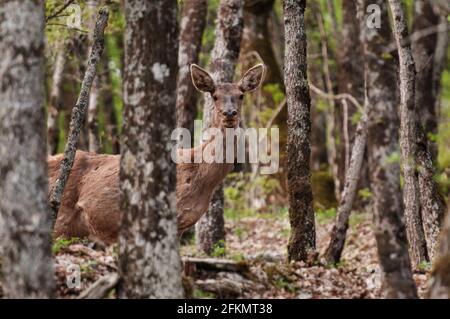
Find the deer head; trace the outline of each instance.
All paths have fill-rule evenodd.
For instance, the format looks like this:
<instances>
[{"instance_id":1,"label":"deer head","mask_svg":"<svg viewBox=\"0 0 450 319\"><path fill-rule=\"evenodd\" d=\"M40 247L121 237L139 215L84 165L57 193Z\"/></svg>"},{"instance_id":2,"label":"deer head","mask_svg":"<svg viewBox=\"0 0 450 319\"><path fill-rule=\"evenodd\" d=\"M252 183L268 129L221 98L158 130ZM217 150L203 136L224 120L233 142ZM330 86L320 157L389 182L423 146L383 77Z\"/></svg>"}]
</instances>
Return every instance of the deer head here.
<instances>
[{"instance_id":1,"label":"deer head","mask_svg":"<svg viewBox=\"0 0 450 319\"><path fill-rule=\"evenodd\" d=\"M191 64L191 72L192 82L197 90L210 94L214 104L214 109L212 121L212 126L221 129L238 127L241 119L241 110L244 94L248 92L256 90L261 84L263 80L265 68L263 64L258 64L247 71L238 83L215 83L214 79L207 71L195 64Z\"/></svg>"}]
</instances>

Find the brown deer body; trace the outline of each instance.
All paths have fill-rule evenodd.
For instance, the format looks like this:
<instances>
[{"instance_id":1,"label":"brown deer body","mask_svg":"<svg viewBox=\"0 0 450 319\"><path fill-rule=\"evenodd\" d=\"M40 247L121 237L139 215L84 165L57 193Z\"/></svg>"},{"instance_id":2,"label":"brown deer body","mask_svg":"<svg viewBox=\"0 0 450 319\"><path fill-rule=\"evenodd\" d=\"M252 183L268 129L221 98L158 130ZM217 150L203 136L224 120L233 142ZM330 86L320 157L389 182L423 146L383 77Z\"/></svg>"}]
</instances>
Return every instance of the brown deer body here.
<instances>
[{"instance_id":1,"label":"brown deer body","mask_svg":"<svg viewBox=\"0 0 450 319\"><path fill-rule=\"evenodd\" d=\"M120 155L106 155L77 151L74 163L64 191L54 231L54 237L87 237L107 243L112 243L116 241L121 221L119 179ZM192 163L177 163L177 184L176 188L178 221L179 234L195 224L208 208L214 190L223 180L229 171L233 168L233 164L225 163L208 163L204 161L197 163ZM228 83L216 84L212 78L206 71L195 65L191 65L191 73L194 85L200 91L209 93L214 98L214 110L211 126L223 131L227 128L236 128L239 124L243 93L256 89L261 84L264 72L263 64L250 68L238 84ZM63 156L62 154L48 157L49 185L53 188ZM208 146L217 142L217 138L212 138L196 148L179 150L179 155L183 162L188 158L193 159L198 152L202 152ZM222 145L226 145L225 141L221 141Z\"/></svg>"}]
</instances>

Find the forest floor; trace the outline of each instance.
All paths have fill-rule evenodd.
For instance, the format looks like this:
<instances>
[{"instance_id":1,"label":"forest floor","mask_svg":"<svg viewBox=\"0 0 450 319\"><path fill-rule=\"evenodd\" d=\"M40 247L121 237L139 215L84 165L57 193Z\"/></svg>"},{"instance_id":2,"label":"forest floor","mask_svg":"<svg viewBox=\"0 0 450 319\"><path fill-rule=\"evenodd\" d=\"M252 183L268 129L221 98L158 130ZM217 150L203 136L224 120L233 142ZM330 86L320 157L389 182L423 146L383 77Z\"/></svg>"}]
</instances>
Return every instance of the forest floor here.
<instances>
[{"instance_id":1,"label":"forest floor","mask_svg":"<svg viewBox=\"0 0 450 319\"><path fill-rule=\"evenodd\" d=\"M244 265L245 270L236 272L224 271L214 271L197 269L184 278L184 285L191 298L299 298L303 299L318 298L378 298L382 296L380 286L380 270L378 265L375 240L371 228L371 219L368 213L354 214L351 219L349 232L342 260L338 265L328 266L322 264L306 265L302 263L286 263L286 254L289 232L289 224L286 212L278 214L262 214L226 220L226 250L218 250L213 253L219 258L236 261L240 265ZM68 298L77 298L80 294L101 277L117 271L117 247L95 247L92 243L78 240L58 240L53 247L56 258L55 266L58 289L57 297ZM317 221L317 247L322 254L328 243L330 232L334 222L334 218L319 215ZM73 265L78 265L81 276L81 286L69 288L66 280L74 273ZM414 274L421 298L426 293L427 273ZM182 256L205 257L197 252L194 245L182 245L181 252ZM106 297L114 297L116 291L112 289Z\"/></svg>"}]
</instances>

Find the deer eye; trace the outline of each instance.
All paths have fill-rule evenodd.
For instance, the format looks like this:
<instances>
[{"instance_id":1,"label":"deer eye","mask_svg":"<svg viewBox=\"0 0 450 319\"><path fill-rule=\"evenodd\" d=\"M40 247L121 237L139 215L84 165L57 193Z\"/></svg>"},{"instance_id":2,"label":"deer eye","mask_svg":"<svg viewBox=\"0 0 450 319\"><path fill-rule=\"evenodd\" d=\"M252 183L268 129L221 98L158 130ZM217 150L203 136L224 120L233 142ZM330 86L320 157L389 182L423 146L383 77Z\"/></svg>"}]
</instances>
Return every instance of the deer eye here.
<instances>
[{"instance_id":1,"label":"deer eye","mask_svg":"<svg viewBox=\"0 0 450 319\"><path fill-rule=\"evenodd\" d=\"M242 93L239 97L240 100L243 100L244 95Z\"/></svg>"},{"instance_id":2,"label":"deer eye","mask_svg":"<svg viewBox=\"0 0 450 319\"><path fill-rule=\"evenodd\" d=\"M213 98L214 101L217 101L218 99L218 97L214 95Z\"/></svg>"}]
</instances>

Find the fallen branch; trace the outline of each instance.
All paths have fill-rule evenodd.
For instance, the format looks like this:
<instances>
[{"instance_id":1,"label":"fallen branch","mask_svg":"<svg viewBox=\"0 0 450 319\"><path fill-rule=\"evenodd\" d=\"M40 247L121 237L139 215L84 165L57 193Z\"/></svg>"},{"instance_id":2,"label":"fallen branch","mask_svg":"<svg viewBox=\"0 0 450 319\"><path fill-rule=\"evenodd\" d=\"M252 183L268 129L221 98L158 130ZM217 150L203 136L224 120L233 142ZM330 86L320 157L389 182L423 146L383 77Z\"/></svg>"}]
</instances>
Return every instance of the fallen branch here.
<instances>
[{"instance_id":1,"label":"fallen branch","mask_svg":"<svg viewBox=\"0 0 450 319\"><path fill-rule=\"evenodd\" d=\"M81 129L86 112L90 89L96 74L96 68L104 49L105 42L104 35L104 31L106 27L109 15L108 11L105 7L99 10L94 31L94 42L86 70L77 102L73 109L67 143L65 147L64 156L59 171L58 177L51 192L50 199L50 204L53 220L53 227L56 222L58 212L61 202L63 192L75 158L76 148Z\"/></svg>"},{"instance_id":2,"label":"fallen branch","mask_svg":"<svg viewBox=\"0 0 450 319\"><path fill-rule=\"evenodd\" d=\"M77 299L100 299L106 297L109 292L117 285L119 281L119 277L117 273L113 273L102 277L95 282L86 290L79 295Z\"/></svg>"},{"instance_id":3,"label":"fallen branch","mask_svg":"<svg viewBox=\"0 0 450 319\"><path fill-rule=\"evenodd\" d=\"M186 275L195 272L196 270L217 271L224 271L233 272L244 273L249 271L249 267L247 263L224 259L186 257L182 259L183 261L184 267Z\"/></svg>"}]
</instances>

